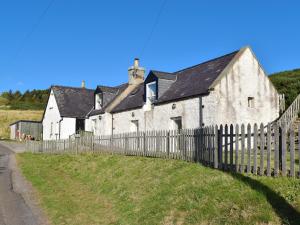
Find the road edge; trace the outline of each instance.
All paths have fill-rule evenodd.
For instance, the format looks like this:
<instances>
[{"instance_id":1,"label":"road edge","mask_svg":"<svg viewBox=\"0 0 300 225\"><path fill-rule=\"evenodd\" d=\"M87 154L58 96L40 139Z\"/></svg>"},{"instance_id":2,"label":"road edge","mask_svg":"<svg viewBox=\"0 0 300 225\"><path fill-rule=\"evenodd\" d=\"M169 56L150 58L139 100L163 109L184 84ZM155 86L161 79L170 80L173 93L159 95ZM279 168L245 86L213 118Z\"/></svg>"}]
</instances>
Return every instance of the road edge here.
<instances>
[{"instance_id":1,"label":"road edge","mask_svg":"<svg viewBox=\"0 0 300 225\"><path fill-rule=\"evenodd\" d=\"M37 192L30 182L26 180L17 164L16 155L17 154L13 153L9 155L9 166L12 172L11 174L12 184L14 192L21 195L24 200L25 203L31 210L39 225L51 225L50 221L48 217L40 205L40 200L36 197L38 196Z\"/></svg>"}]
</instances>

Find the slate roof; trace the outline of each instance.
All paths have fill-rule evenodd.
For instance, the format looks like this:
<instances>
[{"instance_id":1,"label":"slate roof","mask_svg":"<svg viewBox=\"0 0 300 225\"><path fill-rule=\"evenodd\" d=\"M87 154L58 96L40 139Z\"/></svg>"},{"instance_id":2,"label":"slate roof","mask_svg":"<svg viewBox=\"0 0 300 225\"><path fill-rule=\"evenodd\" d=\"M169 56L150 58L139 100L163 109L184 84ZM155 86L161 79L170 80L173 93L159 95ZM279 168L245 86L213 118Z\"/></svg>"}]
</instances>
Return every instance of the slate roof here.
<instances>
[{"instance_id":1,"label":"slate roof","mask_svg":"<svg viewBox=\"0 0 300 225\"><path fill-rule=\"evenodd\" d=\"M208 94L209 88L213 83L217 79L221 73L232 60L239 51L236 51L229 54L213 59L191 67L172 73L163 72L159 71L150 71L153 73L160 79L165 79L174 80L173 84L170 87L155 103L156 104L178 100L195 96L203 95ZM139 86L138 91L135 90L129 95L118 105L114 108L112 112L119 112L142 107L144 103L144 84Z\"/></svg>"},{"instance_id":2,"label":"slate roof","mask_svg":"<svg viewBox=\"0 0 300 225\"><path fill-rule=\"evenodd\" d=\"M172 73L165 72L159 71L151 70L152 73L160 79L172 80L176 80L176 74Z\"/></svg>"},{"instance_id":3,"label":"slate roof","mask_svg":"<svg viewBox=\"0 0 300 225\"><path fill-rule=\"evenodd\" d=\"M51 89L53 90L54 94L58 107L61 117L84 118L85 118L87 114L91 111L94 105L94 90L90 89L72 87L60 86L52 86Z\"/></svg>"},{"instance_id":4,"label":"slate roof","mask_svg":"<svg viewBox=\"0 0 300 225\"><path fill-rule=\"evenodd\" d=\"M124 111L126 110L139 108L143 106L144 104L144 97L143 99L144 91L144 83L143 83L139 85L131 92L131 93L112 110L112 113L117 112Z\"/></svg>"},{"instance_id":5,"label":"slate roof","mask_svg":"<svg viewBox=\"0 0 300 225\"><path fill-rule=\"evenodd\" d=\"M128 87L128 83L125 83L114 87L104 86L102 86L98 85L96 91L96 92L100 92L100 90L103 94L103 107L100 109L93 109L93 110L89 112L88 116L92 116L101 114L105 113L105 110L108 105L121 93Z\"/></svg>"},{"instance_id":6,"label":"slate roof","mask_svg":"<svg viewBox=\"0 0 300 225\"><path fill-rule=\"evenodd\" d=\"M163 102L194 96L205 94L207 94L209 90L208 90L211 85L218 77L225 68L231 61L238 52L239 51L234 52L226 55L194 66L175 72L177 79L165 93L158 99L158 103Z\"/></svg>"}]
</instances>

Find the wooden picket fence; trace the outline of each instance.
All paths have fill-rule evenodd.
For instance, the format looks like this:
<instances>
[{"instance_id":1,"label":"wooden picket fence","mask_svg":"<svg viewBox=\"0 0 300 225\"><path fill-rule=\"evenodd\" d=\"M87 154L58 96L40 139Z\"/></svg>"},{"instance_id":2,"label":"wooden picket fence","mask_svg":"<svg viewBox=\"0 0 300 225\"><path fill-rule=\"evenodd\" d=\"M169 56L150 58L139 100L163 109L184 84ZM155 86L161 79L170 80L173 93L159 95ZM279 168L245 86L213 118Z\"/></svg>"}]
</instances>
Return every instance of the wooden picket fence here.
<instances>
[{"instance_id":1,"label":"wooden picket fence","mask_svg":"<svg viewBox=\"0 0 300 225\"><path fill-rule=\"evenodd\" d=\"M221 170L270 176L284 176L299 177L300 173L300 168L299 164L300 158L300 125L297 131L291 128L287 130L285 124L280 125L276 124L264 126L263 124L245 125L230 125L212 126L203 128L193 129L152 131L118 134L111 136L98 136L88 135L82 136L76 135L68 140L46 141L27 141L27 149L32 152L41 153L54 153L54 154L91 152L96 153L104 152L108 153L150 157L155 157L173 159L178 159L195 162Z\"/></svg>"}]
</instances>

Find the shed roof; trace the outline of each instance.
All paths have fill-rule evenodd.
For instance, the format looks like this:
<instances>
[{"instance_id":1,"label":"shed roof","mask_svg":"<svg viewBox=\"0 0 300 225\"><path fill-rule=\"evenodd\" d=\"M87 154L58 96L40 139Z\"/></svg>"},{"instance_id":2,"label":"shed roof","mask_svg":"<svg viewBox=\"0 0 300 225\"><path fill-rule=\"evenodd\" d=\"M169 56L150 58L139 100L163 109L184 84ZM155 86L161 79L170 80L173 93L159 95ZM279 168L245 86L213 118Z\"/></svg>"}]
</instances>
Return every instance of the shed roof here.
<instances>
[{"instance_id":1,"label":"shed roof","mask_svg":"<svg viewBox=\"0 0 300 225\"><path fill-rule=\"evenodd\" d=\"M40 121L26 120L19 120L14 122L8 125L11 126L18 123L22 122L29 123L43 123Z\"/></svg>"}]
</instances>

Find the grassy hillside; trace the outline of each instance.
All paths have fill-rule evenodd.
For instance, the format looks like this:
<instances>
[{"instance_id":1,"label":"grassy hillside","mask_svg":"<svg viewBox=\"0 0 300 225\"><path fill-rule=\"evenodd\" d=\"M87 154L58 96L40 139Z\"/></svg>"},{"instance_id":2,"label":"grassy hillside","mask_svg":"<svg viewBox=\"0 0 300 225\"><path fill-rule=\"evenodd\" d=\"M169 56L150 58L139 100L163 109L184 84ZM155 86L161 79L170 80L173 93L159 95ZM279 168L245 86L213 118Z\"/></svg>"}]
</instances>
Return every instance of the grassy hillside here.
<instances>
[{"instance_id":1,"label":"grassy hillside","mask_svg":"<svg viewBox=\"0 0 300 225\"><path fill-rule=\"evenodd\" d=\"M230 174L204 167L200 165L181 161L136 157L109 155L51 155L26 153L18 155L18 162L25 176L37 190L42 204L54 224L126 224L130 225L139 224L147 225L158 224L300 224L300 180L288 178L271 178L255 176L247 176Z\"/></svg>"},{"instance_id":2,"label":"grassy hillside","mask_svg":"<svg viewBox=\"0 0 300 225\"><path fill-rule=\"evenodd\" d=\"M9 124L10 124L18 120L41 120L43 113L43 111L23 110L1 110L0 108L0 139L7 138L9 138L10 134Z\"/></svg>"},{"instance_id":3,"label":"grassy hillside","mask_svg":"<svg viewBox=\"0 0 300 225\"><path fill-rule=\"evenodd\" d=\"M288 107L293 101L300 92L300 69L294 69L296 70L287 71L274 74L270 75L270 78L272 82L280 93L284 93L286 98L286 107Z\"/></svg>"}]
</instances>

